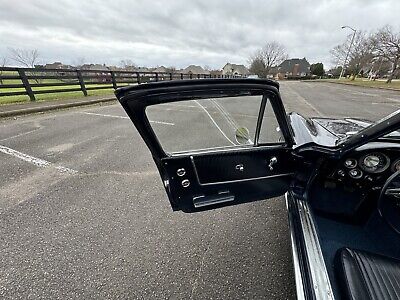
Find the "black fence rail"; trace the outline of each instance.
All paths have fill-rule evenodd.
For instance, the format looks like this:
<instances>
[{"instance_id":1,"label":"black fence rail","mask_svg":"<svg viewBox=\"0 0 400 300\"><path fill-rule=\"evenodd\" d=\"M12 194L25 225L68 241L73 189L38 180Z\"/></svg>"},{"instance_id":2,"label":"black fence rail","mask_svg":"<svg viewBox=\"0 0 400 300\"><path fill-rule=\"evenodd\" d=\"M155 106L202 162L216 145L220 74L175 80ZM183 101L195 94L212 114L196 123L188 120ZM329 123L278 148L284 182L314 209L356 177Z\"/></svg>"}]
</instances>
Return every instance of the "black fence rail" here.
<instances>
[{"instance_id":1,"label":"black fence rail","mask_svg":"<svg viewBox=\"0 0 400 300\"><path fill-rule=\"evenodd\" d=\"M81 91L87 97L87 91L91 90L110 89L116 89L128 85L168 80L198 79L207 78L224 78L241 77L236 75L219 75L182 73L152 72L119 71L103 70L63 69L18 68L10 67L0 67L0 97L24 95L28 95L31 101L36 101L35 95L41 94L71 92Z\"/></svg>"}]
</instances>

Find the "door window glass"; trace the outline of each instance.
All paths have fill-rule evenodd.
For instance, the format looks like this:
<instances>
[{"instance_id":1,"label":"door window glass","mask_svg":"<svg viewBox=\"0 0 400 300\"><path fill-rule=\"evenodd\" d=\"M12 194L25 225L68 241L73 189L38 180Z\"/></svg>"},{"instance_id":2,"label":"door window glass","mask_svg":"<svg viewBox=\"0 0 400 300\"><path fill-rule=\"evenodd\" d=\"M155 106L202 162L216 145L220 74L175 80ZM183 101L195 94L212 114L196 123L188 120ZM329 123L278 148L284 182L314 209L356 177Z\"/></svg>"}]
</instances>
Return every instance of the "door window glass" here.
<instances>
[{"instance_id":1,"label":"door window glass","mask_svg":"<svg viewBox=\"0 0 400 300\"><path fill-rule=\"evenodd\" d=\"M282 135L281 131L271 104L270 99L267 99L266 107L264 112L263 119L260 131L259 144L269 144L284 143L284 139Z\"/></svg>"},{"instance_id":2,"label":"door window glass","mask_svg":"<svg viewBox=\"0 0 400 300\"><path fill-rule=\"evenodd\" d=\"M246 95L242 96L215 98L211 98L173 102L149 106L146 109L147 116L158 139L164 150L168 153L172 153L205 149L228 148L242 147L245 146L250 147L254 145L254 139L262 95Z\"/></svg>"}]
</instances>

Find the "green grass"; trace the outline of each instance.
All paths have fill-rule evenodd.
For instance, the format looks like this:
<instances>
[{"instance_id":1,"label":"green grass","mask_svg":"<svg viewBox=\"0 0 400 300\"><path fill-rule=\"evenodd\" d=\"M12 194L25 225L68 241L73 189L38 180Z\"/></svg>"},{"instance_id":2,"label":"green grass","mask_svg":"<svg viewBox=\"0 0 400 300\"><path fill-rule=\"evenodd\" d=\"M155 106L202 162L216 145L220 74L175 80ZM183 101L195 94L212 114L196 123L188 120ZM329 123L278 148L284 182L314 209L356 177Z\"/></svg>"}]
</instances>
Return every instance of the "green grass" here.
<instances>
[{"instance_id":1,"label":"green grass","mask_svg":"<svg viewBox=\"0 0 400 300\"><path fill-rule=\"evenodd\" d=\"M35 94L36 101L46 101L67 99L84 98L82 91L75 91L71 92L64 92L56 93L58 92L43 94ZM110 84L90 84L89 82L85 84L86 88L95 87L111 87L97 90L88 90L87 92L88 96L101 96L108 95L113 96L114 90ZM0 105L16 103L30 102L29 95L18 95L16 96L6 96L0 97ZM54 90L56 91L61 89L80 88L79 84L75 83L71 83L71 85L59 86L42 87L38 87L32 88L34 92L42 90ZM4 93L9 92L26 91L24 88L0 88L0 92ZM21 84L21 80L3 80L3 84ZM41 80L40 83L48 83L61 82L58 80L51 79L47 80ZM30 83L36 83L31 80Z\"/></svg>"},{"instance_id":2,"label":"green grass","mask_svg":"<svg viewBox=\"0 0 400 300\"><path fill-rule=\"evenodd\" d=\"M77 92L72 92L54 93L35 95L36 101L50 101L66 99L77 99L85 97L81 91L75 91ZM30 102L29 96L24 95L19 96L14 96L0 97L0 105L4 105L8 104L19 103ZM87 91L88 96L113 96L114 89L103 89L99 90L95 90Z\"/></svg>"},{"instance_id":3,"label":"green grass","mask_svg":"<svg viewBox=\"0 0 400 300\"><path fill-rule=\"evenodd\" d=\"M74 91L72 92L58 92L43 94L35 94L36 101L47 101L67 99L84 98L82 91ZM77 79L68 79L71 81L63 81L56 79L42 79L37 82L34 80L29 80L30 84L41 83L55 83L66 82L70 83L69 85L59 86L40 87L36 87L32 88L33 91L50 90L54 90L80 88L80 86ZM87 92L88 96L104 96L108 95L112 96L114 92L111 83L103 84L90 84L90 81L86 81L85 84L86 88L95 87L110 87L105 89L93 90L88 90ZM19 95L17 96L6 96L0 97L0 105L4 105L8 104L30 102L30 99L28 95ZM25 91L25 88L0 88L0 93L11 92ZM22 84L21 79L11 80L7 79L2 82L3 85L14 84ZM18 72L8 71L3 71L1 75L18 75Z\"/></svg>"},{"instance_id":4,"label":"green grass","mask_svg":"<svg viewBox=\"0 0 400 300\"><path fill-rule=\"evenodd\" d=\"M391 83L387 84L385 80L381 80L369 81L368 79L362 78L358 78L354 80L347 79L341 78L343 79L325 79L321 81L328 82L332 82L336 83L349 84L357 86L367 87L384 88L388 88L393 89L400 90L400 80L393 80Z\"/></svg>"},{"instance_id":5,"label":"green grass","mask_svg":"<svg viewBox=\"0 0 400 300\"><path fill-rule=\"evenodd\" d=\"M62 92L57 92L57 90L66 89L73 89L80 88L80 86L77 78L71 79L64 78L63 80L57 79L41 79L37 81L31 79L29 80L30 84L59 83L68 83L68 85L43 87L32 87L33 92L38 91L49 90L56 91L52 93L40 94L35 94L36 101L44 101L79 98L84 98L82 91ZM103 89L93 90L87 90L88 96L96 96L113 95L114 91L110 82L103 84L91 84L91 79L85 79L85 88L92 88L97 87L99 88L104 87ZM30 99L28 95L19 95L15 96L0 96L0 105L4 105L8 104L30 102ZM22 84L21 80L17 79L3 79L2 83L0 83L0 93L13 92L25 92L25 88L2 88L1 85ZM0 71L0 75L5 76L18 76L18 72L14 71ZM141 80L142 83L150 80L150 78L142 75ZM33 75L31 74L41 75L36 72L27 72L26 75ZM121 87L127 85L127 83L119 83L118 86ZM93 80L98 80L100 79L93 78ZM135 84L134 82L129 84Z\"/></svg>"},{"instance_id":6,"label":"green grass","mask_svg":"<svg viewBox=\"0 0 400 300\"><path fill-rule=\"evenodd\" d=\"M35 94L36 101L47 101L67 99L83 98L85 97L81 91L75 91L71 92L68 92L40 94ZM30 98L26 95L20 95L16 96L10 96L0 97L0 105L16 103L30 102ZM108 95L112 96L114 91L113 87L108 89L92 90L87 91L88 96L101 96ZM35 88L36 92L38 90L54 89L55 90L63 88L74 88L78 86L63 86L61 87ZM2 92L5 92L9 89L2 89L1 88ZM17 91L21 89L12 89L11 91ZM88 85L85 87L90 87L95 85Z\"/></svg>"}]
</instances>

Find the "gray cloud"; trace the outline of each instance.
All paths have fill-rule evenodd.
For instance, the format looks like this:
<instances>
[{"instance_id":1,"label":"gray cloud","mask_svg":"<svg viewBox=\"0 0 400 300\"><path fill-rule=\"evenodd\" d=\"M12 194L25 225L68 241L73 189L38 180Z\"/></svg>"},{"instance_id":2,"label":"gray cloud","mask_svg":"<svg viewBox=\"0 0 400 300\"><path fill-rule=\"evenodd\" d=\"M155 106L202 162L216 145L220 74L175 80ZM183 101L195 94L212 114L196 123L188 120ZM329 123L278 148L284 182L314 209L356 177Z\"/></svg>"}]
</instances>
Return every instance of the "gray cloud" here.
<instances>
[{"instance_id":1,"label":"gray cloud","mask_svg":"<svg viewBox=\"0 0 400 300\"><path fill-rule=\"evenodd\" d=\"M72 64L78 57L84 57L87 62L117 64L122 59L130 59L140 65L154 66L161 65L183 67L189 64L207 65L218 68L228 61L238 63L247 63L248 56L266 42L275 40L285 45L291 57L307 57L310 62L322 61L330 66L329 49L344 40L348 32L339 28L343 25L350 25L358 29L371 31L388 24L400 31L400 20L397 15L400 10L400 1L370 1L366 0L340 1L269 1L257 0L247 1L231 0L205 1L171 0L167 1L159 0L146 1L142 0L87 1L69 0L50 1L46 0L0 0L0 52L0 56L7 55L7 47L38 49L44 62L61 61Z\"/></svg>"}]
</instances>

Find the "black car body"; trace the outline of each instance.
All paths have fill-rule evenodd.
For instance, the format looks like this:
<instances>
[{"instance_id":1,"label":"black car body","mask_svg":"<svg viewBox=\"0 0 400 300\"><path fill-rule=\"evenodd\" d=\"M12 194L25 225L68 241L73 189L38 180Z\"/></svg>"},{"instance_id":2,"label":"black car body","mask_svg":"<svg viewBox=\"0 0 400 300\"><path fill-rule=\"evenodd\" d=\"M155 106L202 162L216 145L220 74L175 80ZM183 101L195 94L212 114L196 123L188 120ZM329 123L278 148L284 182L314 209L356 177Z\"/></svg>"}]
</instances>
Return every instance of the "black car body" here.
<instances>
[{"instance_id":1,"label":"black car body","mask_svg":"<svg viewBox=\"0 0 400 300\"><path fill-rule=\"evenodd\" d=\"M397 199L399 195L400 145L399 135L396 131L400 126L400 112L396 112L375 124L362 120L351 119L339 120L324 118L307 119L295 113L286 114L280 95L278 83L269 80L253 79L203 79L196 80L161 82L121 88L116 91L116 95L150 150L159 171L173 210L178 210L191 213L275 197L285 194L289 220L297 293L298 299L394 299L400 297L400 212ZM178 119L187 121L186 125L176 132L163 128L155 129L148 117L152 110L156 116L163 116L156 111L158 106L185 103ZM205 137L212 129L197 130L193 135L180 135L181 144L168 142L198 123L201 114L216 128L214 133L231 146L215 147L215 140ZM185 147L188 141L202 140L206 147L169 152L162 147L168 144L169 148ZM231 117L236 114L244 123L254 120L254 142L247 128L239 126ZM236 128L236 142L227 134L217 118ZM258 116L248 114L250 99L259 99ZM228 114L220 101L229 100L240 108ZM166 139L160 140L158 133L166 135ZM209 106L199 104L203 99ZM273 127L275 121L279 138ZM268 124L269 130L263 129Z\"/></svg>"}]
</instances>

